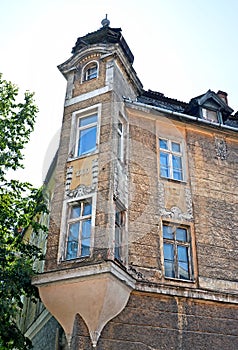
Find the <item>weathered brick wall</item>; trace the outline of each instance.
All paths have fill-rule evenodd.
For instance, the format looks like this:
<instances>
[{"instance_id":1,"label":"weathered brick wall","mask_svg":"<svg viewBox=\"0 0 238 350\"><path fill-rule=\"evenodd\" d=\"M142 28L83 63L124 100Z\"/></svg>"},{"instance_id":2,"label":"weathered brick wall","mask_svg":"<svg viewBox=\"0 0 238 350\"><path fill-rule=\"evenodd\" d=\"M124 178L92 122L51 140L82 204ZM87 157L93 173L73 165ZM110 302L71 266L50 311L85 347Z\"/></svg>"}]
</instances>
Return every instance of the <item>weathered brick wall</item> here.
<instances>
[{"instance_id":1,"label":"weathered brick wall","mask_svg":"<svg viewBox=\"0 0 238 350\"><path fill-rule=\"evenodd\" d=\"M238 347L238 336L237 332L238 324L238 310L237 306L220 303L210 302L206 303L184 298L173 297L150 294L145 294L133 293L130 298L126 308L115 318L108 323L102 332L101 336L98 341L97 350L196 350L215 350L219 349L226 350L236 350ZM88 350L93 350L90 340L87 328L82 319L78 318L78 325L75 330L75 336L73 340L73 349Z\"/></svg>"}]
</instances>

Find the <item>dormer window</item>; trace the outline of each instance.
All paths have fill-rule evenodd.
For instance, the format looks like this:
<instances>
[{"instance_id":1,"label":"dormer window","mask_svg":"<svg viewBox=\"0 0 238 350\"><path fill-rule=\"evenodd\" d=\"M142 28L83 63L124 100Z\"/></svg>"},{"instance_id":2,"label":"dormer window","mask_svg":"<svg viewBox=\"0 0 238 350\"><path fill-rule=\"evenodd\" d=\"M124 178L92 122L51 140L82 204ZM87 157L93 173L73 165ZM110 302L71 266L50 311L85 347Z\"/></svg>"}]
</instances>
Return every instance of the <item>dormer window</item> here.
<instances>
[{"instance_id":1,"label":"dormer window","mask_svg":"<svg viewBox=\"0 0 238 350\"><path fill-rule=\"evenodd\" d=\"M218 111L213 110L205 108L202 108L202 114L203 118L207 120L212 122L217 123L219 122L218 113Z\"/></svg>"},{"instance_id":2,"label":"dormer window","mask_svg":"<svg viewBox=\"0 0 238 350\"><path fill-rule=\"evenodd\" d=\"M98 63L96 62L91 62L85 66L83 70L83 79L81 80L86 81L91 80L98 77Z\"/></svg>"}]
</instances>

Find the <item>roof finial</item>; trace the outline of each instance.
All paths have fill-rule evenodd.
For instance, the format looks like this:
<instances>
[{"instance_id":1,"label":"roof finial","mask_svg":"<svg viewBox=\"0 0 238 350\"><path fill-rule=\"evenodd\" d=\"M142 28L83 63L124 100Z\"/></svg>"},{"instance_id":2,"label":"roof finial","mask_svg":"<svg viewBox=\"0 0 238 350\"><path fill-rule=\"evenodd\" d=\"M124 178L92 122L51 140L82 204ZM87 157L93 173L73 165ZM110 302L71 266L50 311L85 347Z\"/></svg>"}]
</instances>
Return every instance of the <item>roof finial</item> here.
<instances>
[{"instance_id":1,"label":"roof finial","mask_svg":"<svg viewBox=\"0 0 238 350\"><path fill-rule=\"evenodd\" d=\"M107 17L107 13L106 16L101 22L102 26L104 27L108 27L110 24L110 22Z\"/></svg>"}]
</instances>

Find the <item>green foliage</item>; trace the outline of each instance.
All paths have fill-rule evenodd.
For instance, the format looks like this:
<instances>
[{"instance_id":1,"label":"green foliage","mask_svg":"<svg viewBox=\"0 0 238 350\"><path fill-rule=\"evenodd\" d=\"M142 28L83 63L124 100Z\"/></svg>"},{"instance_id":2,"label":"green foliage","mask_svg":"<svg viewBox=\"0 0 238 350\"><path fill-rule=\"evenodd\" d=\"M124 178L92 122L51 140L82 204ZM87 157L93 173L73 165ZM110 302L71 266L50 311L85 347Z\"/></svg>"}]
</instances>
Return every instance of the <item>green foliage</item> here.
<instances>
[{"instance_id":1,"label":"green foliage","mask_svg":"<svg viewBox=\"0 0 238 350\"><path fill-rule=\"evenodd\" d=\"M36 232L47 229L41 226L37 220L39 214L47 211L44 201L43 189L35 189L28 183L23 183L16 180L8 180L7 174L8 170L16 170L22 167L23 153L24 147L29 140L30 135L33 130L37 109L34 102L32 93L26 92L24 96L24 102L15 102L18 98L18 88L10 82L3 80L0 74L0 321L0 350L9 350L14 349L25 350L31 348L31 343L24 336L18 328L16 323L16 319L22 308L22 296L31 297L32 300L37 300L38 296L37 289L31 285L31 278L34 274L33 265L35 261L43 258L40 249L28 242L24 240L26 230L33 230Z\"/></svg>"}]
</instances>

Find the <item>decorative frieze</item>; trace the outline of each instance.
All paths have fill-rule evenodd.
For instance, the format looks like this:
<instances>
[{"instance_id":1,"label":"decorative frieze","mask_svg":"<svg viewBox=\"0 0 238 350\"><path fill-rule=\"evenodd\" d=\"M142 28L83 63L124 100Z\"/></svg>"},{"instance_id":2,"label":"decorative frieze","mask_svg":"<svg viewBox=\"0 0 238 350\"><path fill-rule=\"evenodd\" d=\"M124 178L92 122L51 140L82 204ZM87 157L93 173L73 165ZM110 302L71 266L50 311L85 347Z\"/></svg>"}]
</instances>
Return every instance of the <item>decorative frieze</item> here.
<instances>
[{"instance_id":1,"label":"decorative frieze","mask_svg":"<svg viewBox=\"0 0 238 350\"><path fill-rule=\"evenodd\" d=\"M84 196L92 193L95 192L96 189L95 186L91 186L79 185L76 189L67 191L66 194L66 198L69 199L82 197Z\"/></svg>"}]
</instances>

